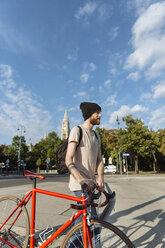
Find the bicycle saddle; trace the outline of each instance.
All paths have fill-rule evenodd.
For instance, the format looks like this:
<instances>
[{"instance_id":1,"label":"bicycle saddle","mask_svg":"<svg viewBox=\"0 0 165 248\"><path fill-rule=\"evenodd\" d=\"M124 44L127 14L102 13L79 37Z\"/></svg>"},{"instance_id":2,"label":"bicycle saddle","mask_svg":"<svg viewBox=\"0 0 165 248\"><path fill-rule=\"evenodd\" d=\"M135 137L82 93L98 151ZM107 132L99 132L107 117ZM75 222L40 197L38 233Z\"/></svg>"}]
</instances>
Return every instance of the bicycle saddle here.
<instances>
[{"instance_id":1,"label":"bicycle saddle","mask_svg":"<svg viewBox=\"0 0 165 248\"><path fill-rule=\"evenodd\" d=\"M27 177L34 178L45 179L45 176L36 174L31 172L32 171L24 170L24 176Z\"/></svg>"}]
</instances>

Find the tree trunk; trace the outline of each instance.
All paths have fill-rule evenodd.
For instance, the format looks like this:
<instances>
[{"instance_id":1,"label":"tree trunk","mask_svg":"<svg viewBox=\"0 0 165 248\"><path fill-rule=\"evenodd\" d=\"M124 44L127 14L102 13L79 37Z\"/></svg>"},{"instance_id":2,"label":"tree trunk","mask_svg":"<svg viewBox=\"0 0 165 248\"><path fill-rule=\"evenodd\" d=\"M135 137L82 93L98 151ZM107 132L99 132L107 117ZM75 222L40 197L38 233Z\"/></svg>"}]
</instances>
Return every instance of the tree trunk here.
<instances>
[{"instance_id":1,"label":"tree trunk","mask_svg":"<svg viewBox=\"0 0 165 248\"><path fill-rule=\"evenodd\" d=\"M155 155L155 151L152 151L153 159L154 157L153 168L154 172L158 171L157 170L157 160Z\"/></svg>"},{"instance_id":2,"label":"tree trunk","mask_svg":"<svg viewBox=\"0 0 165 248\"><path fill-rule=\"evenodd\" d=\"M119 154L117 149L117 155L116 153L117 157L117 167L116 165L117 169L116 167L117 173L119 173Z\"/></svg>"},{"instance_id":3,"label":"tree trunk","mask_svg":"<svg viewBox=\"0 0 165 248\"><path fill-rule=\"evenodd\" d=\"M136 154L135 157L135 173L138 174L139 173L138 162L138 154Z\"/></svg>"}]
</instances>

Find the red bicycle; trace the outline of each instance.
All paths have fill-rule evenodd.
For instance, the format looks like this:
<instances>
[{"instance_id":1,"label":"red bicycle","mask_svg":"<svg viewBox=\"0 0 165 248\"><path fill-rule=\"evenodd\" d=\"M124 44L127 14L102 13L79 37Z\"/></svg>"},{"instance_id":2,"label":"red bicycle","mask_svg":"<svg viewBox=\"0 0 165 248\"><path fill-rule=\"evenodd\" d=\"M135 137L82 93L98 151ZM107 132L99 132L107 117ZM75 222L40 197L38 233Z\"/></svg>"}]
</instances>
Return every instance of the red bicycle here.
<instances>
[{"instance_id":1,"label":"red bicycle","mask_svg":"<svg viewBox=\"0 0 165 248\"><path fill-rule=\"evenodd\" d=\"M10 196L0 197L0 248L25 248L29 247L31 248L38 247L42 248L50 246L53 247L72 248L76 247L95 248L105 247L122 248L126 247L133 248L134 246L125 234L112 224L99 220L93 220L87 210L91 206L98 206L94 201L101 194L92 194L90 190L84 185L81 198L39 189L36 186L36 178L44 179L44 176L35 174L29 171L25 171L24 175L29 178L33 179L33 188L21 200L15 197ZM70 200L80 203L82 205L75 204L71 204L71 207L78 210L66 223L56 230L45 230L40 233L38 239L36 239L35 226L36 200L36 195L37 193ZM104 207L112 196L104 191L104 194L106 198L105 202L100 205ZM31 198L31 220L29 220L29 216L26 207ZM82 215L83 216L81 222L69 229L77 218ZM86 198L84 194L85 190L89 196Z\"/></svg>"}]
</instances>

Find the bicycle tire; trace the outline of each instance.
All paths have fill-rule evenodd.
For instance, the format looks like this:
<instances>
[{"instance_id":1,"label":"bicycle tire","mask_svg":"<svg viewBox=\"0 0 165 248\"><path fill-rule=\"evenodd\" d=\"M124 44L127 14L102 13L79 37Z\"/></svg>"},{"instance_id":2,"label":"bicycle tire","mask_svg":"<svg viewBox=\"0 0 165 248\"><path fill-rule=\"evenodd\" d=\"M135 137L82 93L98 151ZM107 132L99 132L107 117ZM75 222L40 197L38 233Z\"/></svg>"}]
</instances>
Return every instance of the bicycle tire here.
<instances>
[{"instance_id":1,"label":"bicycle tire","mask_svg":"<svg viewBox=\"0 0 165 248\"><path fill-rule=\"evenodd\" d=\"M110 248L134 248L134 246L127 236L119 229L115 226L111 224L104 221L98 220L91 220L90 230L92 239L92 244L93 248L99 248L103 247ZM63 241L61 248L80 248L84 247L83 240L83 238L82 223L79 223L79 224L72 228L67 235Z\"/></svg>"},{"instance_id":2,"label":"bicycle tire","mask_svg":"<svg viewBox=\"0 0 165 248\"><path fill-rule=\"evenodd\" d=\"M14 245L20 248L27 248L28 244L29 236L29 225L30 227L29 220L29 216L25 206L23 205L15 212L13 216L11 216L6 224L1 228L2 225L5 221L11 214L18 205L20 201L18 198L10 196L5 196L7 197L1 197L0 200L0 237ZM0 246L1 248L5 248L10 247L6 244L3 243L5 242L0 241ZM15 220L14 224L12 224L14 220Z\"/></svg>"}]
</instances>

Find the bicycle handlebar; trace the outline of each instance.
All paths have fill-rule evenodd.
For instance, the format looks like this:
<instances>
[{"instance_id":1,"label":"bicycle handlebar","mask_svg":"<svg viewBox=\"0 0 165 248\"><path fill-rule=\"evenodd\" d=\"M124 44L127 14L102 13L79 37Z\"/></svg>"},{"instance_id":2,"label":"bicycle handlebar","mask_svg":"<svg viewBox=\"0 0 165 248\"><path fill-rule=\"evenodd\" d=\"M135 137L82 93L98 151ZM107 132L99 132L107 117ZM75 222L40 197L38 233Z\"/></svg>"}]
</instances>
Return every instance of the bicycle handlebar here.
<instances>
[{"instance_id":1,"label":"bicycle handlebar","mask_svg":"<svg viewBox=\"0 0 165 248\"><path fill-rule=\"evenodd\" d=\"M103 207L108 204L109 200L113 198L114 198L115 194L115 192L114 192L111 194L110 194L104 190L103 192L99 191L97 186L96 188L98 191L98 193L96 194L92 193L90 189L87 184L83 184L85 185L82 185L82 190L88 194L88 199L87 203L83 205L79 205L71 204L70 207L77 210L82 210L90 206L94 206L96 207L99 205L95 203L94 204L94 199L98 199L100 196L102 192L105 196L106 200L102 203L101 204L98 208Z\"/></svg>"}]
</instances>

